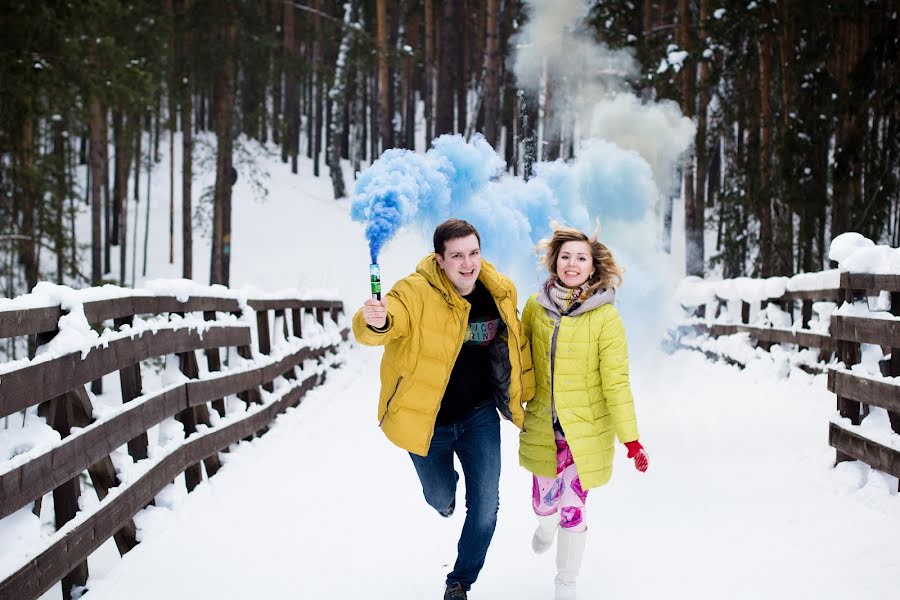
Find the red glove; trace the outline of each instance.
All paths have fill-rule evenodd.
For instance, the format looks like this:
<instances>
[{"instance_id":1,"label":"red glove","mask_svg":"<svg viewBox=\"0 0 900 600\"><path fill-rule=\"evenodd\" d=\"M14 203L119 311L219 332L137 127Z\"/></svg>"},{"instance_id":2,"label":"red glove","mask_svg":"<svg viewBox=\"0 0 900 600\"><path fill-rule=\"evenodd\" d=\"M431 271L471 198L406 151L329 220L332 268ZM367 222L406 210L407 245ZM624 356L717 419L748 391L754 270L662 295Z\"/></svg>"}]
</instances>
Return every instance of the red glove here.
<instances>
[{"instance_id":1,"label":"red glove","mask_svg":"<svg viewBox=\"0 0 900 600\"><path fill-rule=\"evenodd\" d=\"M639 441L635 440L630 442L624 443L628 450L627 458L634 458L635 468L642 473L647 471L649 464L649 458Z\"/></svg>"}]
</instances>

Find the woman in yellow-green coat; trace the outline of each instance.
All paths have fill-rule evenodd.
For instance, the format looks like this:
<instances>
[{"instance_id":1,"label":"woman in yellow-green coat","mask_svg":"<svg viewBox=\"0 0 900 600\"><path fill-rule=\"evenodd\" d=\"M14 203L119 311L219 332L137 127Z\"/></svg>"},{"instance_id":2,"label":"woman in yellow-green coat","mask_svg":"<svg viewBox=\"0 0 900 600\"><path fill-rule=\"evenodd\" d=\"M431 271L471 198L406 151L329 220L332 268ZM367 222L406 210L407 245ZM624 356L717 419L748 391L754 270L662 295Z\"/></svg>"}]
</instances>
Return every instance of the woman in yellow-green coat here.
<instances>
[{"instance_id":1,"label":"woman in yellow-green coat","mask_svg":"<svg viewBox=\"0 0 900 600\"><path fill-rule=\"evenodd\" d=\"M604 485L610 479L616 438L628 448L628 454L639 471L646 471L649 461L640 443L629 382L626 338L623 323L615 307L615 287L620 284L622 271L609 250L602 244L573 228L559 227L544 245L549 279L527 302L521 319L525 336L530 342L537 386L534 399L526 404L525 427L520 436L519 463L533 474L533 506L539 523L531 542L536 553L548 551L559 529L557 548L556 600L575 599L575 582L581 563L586 535L584 505L589 489Z\"/></svg>"}]
</instances>

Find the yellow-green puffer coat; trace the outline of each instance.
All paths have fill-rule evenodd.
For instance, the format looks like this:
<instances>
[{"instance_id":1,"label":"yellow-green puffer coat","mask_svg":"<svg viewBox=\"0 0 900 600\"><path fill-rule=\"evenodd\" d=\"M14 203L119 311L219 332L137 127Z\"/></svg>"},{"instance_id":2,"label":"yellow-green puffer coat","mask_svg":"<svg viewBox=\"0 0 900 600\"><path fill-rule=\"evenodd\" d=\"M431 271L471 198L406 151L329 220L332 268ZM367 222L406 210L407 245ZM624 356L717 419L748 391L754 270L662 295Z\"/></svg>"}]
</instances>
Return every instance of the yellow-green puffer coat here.
<instances>
[{"instance_id":1,"label":"yellow-green puffer coat","mask_svg":"<svg viewBox=\"0 0 900 600\"><path fill-rule=\"evenodd\" d=\"M358 343L386 346L380 368L381 386L378 407L379 423L386 436L396 445L418 455L426 455L433 435L435 422L448 381L466 333L471 305L461 297L431 254L419 262L415 273L397 282L386 296L388 317L385 330L381 333L367 326L360 310L353 317L353 330ZM497 390L495 398L498 409L521 429L524 421L523 404L534 395L534 384L530 350L518 319L516 290L512 282L483 259L479 279L494 299L504 325L491 348L493 382Z\"/></svg>"},{"instance_id":2,"label":"yellow-green puffer coat","mask_svg":"<svg viewBox=\"0 0 900 600\"><path fill-rule=\"evenodd\" d=\"M520 434L520 464L535 475L552 478L557 476L556 447L552 419L554 407L572 453L583 490L606 484L611 476L616 436L623 443L639 439L629 381L627 346L623 323L614 305L615 290L599 291L568 316L562 316L544 289L528 299L522 317L523 330L531 345L537 387L534 398L526 404L525 430Z\"/></svg>"}]
</instances>

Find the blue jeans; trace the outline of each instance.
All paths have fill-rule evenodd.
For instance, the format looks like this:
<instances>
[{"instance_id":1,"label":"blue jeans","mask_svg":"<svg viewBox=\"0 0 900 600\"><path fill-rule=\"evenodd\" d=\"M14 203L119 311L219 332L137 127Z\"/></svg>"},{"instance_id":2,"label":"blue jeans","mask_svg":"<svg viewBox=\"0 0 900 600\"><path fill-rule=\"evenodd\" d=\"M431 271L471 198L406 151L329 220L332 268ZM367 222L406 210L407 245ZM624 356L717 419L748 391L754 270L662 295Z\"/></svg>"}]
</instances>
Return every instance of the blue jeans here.
<instances>
[{"instance_id":1,"label":"blue jeans","mask_svg":"<svg viewBox=\"0 0 900 600\"><path fill-rule=\"evenodd\" d=\"M500 450L499 418L495 407L491 404L476 409L462 421L451 425L436 426L427 457L410 454L422 486L426 502L440 512L446 512L454 501L458 477L453 465L453 452L457 455L462 466L466 485L466 517L458 545L458 556L453 570L447 575L447 584L461 583L466 590L473 584L483 566L496 524L499 504Z\"/></svg>"}]
</instances>

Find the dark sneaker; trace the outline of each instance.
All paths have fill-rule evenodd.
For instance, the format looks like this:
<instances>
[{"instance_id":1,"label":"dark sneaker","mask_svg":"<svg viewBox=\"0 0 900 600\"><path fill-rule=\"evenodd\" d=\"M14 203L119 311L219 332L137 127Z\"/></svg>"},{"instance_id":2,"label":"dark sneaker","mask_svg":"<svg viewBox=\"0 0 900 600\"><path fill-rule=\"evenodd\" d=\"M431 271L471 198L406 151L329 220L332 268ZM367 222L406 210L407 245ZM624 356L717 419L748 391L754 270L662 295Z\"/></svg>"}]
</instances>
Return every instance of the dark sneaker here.
<instances>
[{"instance_id":1,"label":"dark sneaker","mask_svg":"<svg viewBox=\"0 0 900 600\"><path fill-rule=\"evenodd\" d=\"M447 586L444 595L444 600L467 600L467 592L460 583L455 583Z\"/></svg>"},{"instance_id":2,"label":"dark sneaker","mask_svg":"<svg viewBox=\"0 0 900 600\"><path fill-rule=\"evenodd\" d=\"M438 511L441 516L446 518L451 517L455 510L455 497L451 502L450 506L446 510L442 511Z\"/></svg>"}]
</instances>

